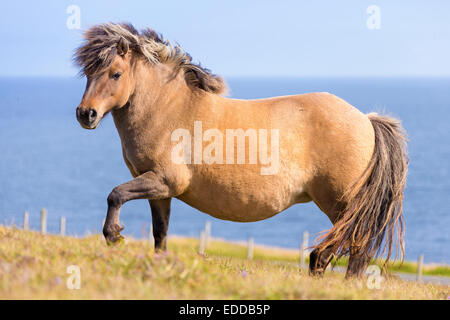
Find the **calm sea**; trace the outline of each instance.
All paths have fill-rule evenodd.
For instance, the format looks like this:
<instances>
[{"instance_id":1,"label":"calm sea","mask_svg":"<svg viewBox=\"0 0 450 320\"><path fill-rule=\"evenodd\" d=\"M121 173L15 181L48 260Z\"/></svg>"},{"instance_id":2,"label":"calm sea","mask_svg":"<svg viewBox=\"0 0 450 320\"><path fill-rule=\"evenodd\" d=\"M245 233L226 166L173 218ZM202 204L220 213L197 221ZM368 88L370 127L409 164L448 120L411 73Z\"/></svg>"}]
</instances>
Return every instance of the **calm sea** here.
<instances>
[{"instance_id":1,"label":"calm sea","mask_svg":"<svg viewBox=\"0 0 450 320\"><path fill-rule=\"evenodd\" d=\"M48 230L57 233L60 215L67 218L67 229L70 234L83 235L87 230L99 232L106 210L106 197L113 187L130 179L130 175L122 159L119 139L110 116L106 117L96 131L82 130L75 118L75 109L84 90L84 79L46 78L2 78L0 82L0 223L22 225L24 210L30 211L32 228L38 229L40 208L45 207L48 211ZM258 98L315 91L327 91L338 95L363 111L384 111L401 119L409 134L410 167L404 206L407 228L406 251L408 260L415 260L419 254L424 254L426 262L450 263L450 79L360 79L356 78L306 79L242 79L228 79L232 97L241 98ZM295 248L299 247L302 232L307 229L312 235L331 226L325 215L312 204L296 205L269 220L252 223L236 223L216 220L176 200L173 203L170 234L197 236L208 218L212 223L212 236L241 241L253 236L257 243ZM147 200L138 200L127 203L122 209L121 220L126 227L125 234L141 237L148 232L151 217Z\"/></svg>"}]
</instances>

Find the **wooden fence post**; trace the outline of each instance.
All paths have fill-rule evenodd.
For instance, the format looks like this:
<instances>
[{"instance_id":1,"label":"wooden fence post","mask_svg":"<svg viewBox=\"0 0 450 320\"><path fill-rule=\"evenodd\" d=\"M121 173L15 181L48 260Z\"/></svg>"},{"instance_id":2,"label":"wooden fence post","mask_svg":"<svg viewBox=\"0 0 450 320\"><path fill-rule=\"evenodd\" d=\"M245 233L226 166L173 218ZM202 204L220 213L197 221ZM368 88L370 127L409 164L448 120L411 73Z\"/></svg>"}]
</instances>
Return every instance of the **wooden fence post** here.
<instances>
[{"instance_id":1,"label":"wooden fence post","mask_svg":"<svg viewBox=\"0 0 450 320\"><path fill-rule=\"evenodd\" d=\"M205 223L205 248L208 248L210 243L211 233L211 223L208 219Z\"/></svg>"},{"instance_id":2,"label":"wooden fence post","mask_svg":"<svg viewBox=\"0 0 450 320\"><path fill-rule=\"evenodd\" d=\"M418 259L418 263L417 276L417 281L420 282L424 279L422 279L423 267L424 256L425 255L421 254Z\"/></svg>"},{"instance_id":3,"label":"wooden fence post","mask_svg":"<svg viewBox=\"0 0 450 320\"><path fill-rule=\"evenodd\" d=\"M300 252L300 265L302 268L306 268L306 258L308 245L309 239L309 235L308 231L304 231L303 233L303 237Z\"/></svg>"},{"instance_id":4,"label":"wooden fence post","mask_svg":"<svg viewBox=\"0 0 450 320\"><path fill-rule=\"evenodd\" d=\"M153 226L151 222L149 230L149 241L150 245L154 245L153 229Z\"/></svg>"},{"instance_id":5,"label":"wooden fence post","mask_svg":"<svg viewBox=\"0 0 450 320\"><path fill-rule=\"evenodd\" d=\"M60 219L60 236L65 236L66 230L66 221L65 217L62 216Z\"/></svg>"},{"instance_id":6,"label":"wooden fence post","mask_svg":"<svg viewBox=\"0 0 450 320\"><path fill-rule=\"evenodd\" d=\"M41 217L40 224L41 222L40 229L40 230L42 234L46 234L47 232L47 212L45 208L44 207L41 211Z\"/></svg>"},{"instance_id":7,"label":"wooden fence post","mask_svg":"<svg viewBox=\"0 0 450 320\"><path fill-rule=\"evenodd\" d=\"M204 255L205 253L205 243L206 237L205 232L203 229L200 234L199 252L199 254Z\"/></svg>"},{"instance_id":8,"label":"wooden fence post","mask_svg":"<svg viewBox=\"0 0 450 320\"><path fill-rule=\"evenodd\" d=\"M254 243L254 238L250 237L248 240L248 253L247 258L251 260L252 259L253 259Z\"/></svg>"},{"instance_id":9,"label":"wooden fence post","mask_svg":"<svg viewBox=\"0 0 450 320\"><path fill-rule=\"evenodd\" d=\"M25 230L29 230L29 215L28 211L25 211L24 216L23 229Z\"/></svg>"}]
</instances>

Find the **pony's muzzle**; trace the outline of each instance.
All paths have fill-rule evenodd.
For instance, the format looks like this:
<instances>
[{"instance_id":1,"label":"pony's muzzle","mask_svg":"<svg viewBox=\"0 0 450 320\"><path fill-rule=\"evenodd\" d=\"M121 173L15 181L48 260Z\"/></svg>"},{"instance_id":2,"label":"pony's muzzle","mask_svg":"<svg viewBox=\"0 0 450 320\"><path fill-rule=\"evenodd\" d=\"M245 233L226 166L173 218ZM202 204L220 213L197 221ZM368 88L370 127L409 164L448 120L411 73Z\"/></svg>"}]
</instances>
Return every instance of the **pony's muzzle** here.
<instances>
[{"instance_id":1,"label":"pony's muzzle","mask_svg":"<svg viewBox=\"0 0 450 320\"><path fill-rule=\"evenodd\" d=\"M77 119L81 125L83 127L87 129L94 129L96 126L98 122L98 114L96 110L91 108L83 108L77 107L76 112Z\"/></svg>"}]
</instances>

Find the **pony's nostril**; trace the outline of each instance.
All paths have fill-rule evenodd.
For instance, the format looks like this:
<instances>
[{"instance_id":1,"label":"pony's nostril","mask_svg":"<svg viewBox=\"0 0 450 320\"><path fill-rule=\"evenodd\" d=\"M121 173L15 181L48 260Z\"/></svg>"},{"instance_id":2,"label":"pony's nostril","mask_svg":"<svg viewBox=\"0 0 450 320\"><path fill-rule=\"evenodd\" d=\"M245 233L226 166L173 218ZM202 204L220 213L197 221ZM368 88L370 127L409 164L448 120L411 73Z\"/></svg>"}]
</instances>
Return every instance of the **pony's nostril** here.
<instances>
[{"instance_id":1,"label":"pony's nostril","mask_svg":"<svg viewBox=\"0 0 450 320\"><path fill-rule=\"evenodd\" d=\"M81 106L76 109L76 111L77 119L83 128L90 129L95 129L96 125L97 125L101 118L96 110L92 108Z\"/></svg>"},{"instance_id":2,"label":"pony's nostril","mask_svg":"<svg viewBox=\"0 0 450 320\"><path fill-rule=\"evenodd\" d=\"M96 110L92 109L90 109L89 112L89 119L95 119L97 117L97 113Z\"/></svg>"}]
</instances>

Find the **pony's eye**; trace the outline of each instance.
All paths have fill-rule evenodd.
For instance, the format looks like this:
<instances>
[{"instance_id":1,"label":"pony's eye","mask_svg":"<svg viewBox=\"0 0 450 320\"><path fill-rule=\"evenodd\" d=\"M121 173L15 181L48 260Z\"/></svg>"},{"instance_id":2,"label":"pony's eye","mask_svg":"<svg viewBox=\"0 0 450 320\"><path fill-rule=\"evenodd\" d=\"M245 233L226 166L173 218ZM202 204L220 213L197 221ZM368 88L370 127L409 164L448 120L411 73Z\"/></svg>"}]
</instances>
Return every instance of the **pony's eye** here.
<instances>
[{"instance_id":1,"label":"pony's eye","mask_svg":"<svg viewBox=\"0 0 450 320\"><path fill-rule=\"evenodd\" d=\"M122 74L121 72L117 72L113 74L112 77L114 80L118 80Z\"/></svg>"}]
</instances>

